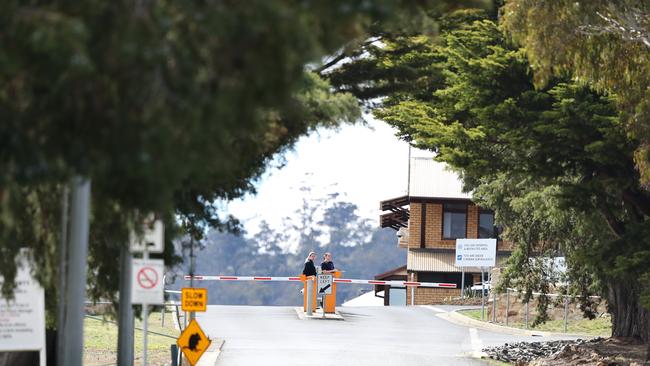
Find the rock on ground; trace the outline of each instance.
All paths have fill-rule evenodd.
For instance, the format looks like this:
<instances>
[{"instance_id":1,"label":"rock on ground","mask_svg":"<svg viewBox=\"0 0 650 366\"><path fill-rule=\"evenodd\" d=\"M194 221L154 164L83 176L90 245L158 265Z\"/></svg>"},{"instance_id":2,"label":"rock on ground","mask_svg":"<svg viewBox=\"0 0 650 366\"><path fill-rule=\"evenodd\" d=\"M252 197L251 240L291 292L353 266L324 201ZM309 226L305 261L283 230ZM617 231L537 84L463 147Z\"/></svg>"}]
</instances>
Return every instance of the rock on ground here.
<instances>
[{"instance_id":1,"label":"rock on ground","mask_svg":"<svg viewBox=\"0 0 650 366\"><path fill-rule=\"evenodd\" d=\"M646 345L636 339L614 338L596 338L589 340L567 340L544 342L523 342L508 344L498 347L493 347L482 349L490 358L517 365L542 366L560 365L567 366L587 365L606 366L631 366L650 365L650 362L645 361L646 351Z\"/></svg>"}]
</instances>

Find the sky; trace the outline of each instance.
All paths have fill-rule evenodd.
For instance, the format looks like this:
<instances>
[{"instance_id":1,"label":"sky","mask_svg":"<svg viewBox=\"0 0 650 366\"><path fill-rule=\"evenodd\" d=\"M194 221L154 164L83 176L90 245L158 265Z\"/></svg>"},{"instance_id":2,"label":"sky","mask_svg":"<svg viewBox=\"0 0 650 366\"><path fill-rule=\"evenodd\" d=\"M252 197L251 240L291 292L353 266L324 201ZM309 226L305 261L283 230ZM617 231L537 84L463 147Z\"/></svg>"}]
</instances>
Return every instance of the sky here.
<instances>
[{"instance_id":1,"label":"sky","mask_svg":"<svg viewBox=\"0 0 650 366\"><path fill-rule=\"evenodd\" d=\"M357 124L344 126L337 130L320 130L299 140L293 150L285 154L286 164L281 168L270 168L256 185L258 192L255 196L248 195L227 205L227 211L242 221L249 236L254 234L260 221L265 220L274 228L279 228L284 217L292 218L300 207L304 198L317 198L324 197L329 193L339 193L339 199L356 204L359 208L358 215L371 219L378 226L379 206L380 201L405 195L407 191L407 183L409 147L407 143L395 137L396 130L383 122L366 115L367 125ZM428 152L412 149L411 156L432 156ZM309 187L312 191L307 193L300 190L299 187Z\"/></svg>"}]
</instances>

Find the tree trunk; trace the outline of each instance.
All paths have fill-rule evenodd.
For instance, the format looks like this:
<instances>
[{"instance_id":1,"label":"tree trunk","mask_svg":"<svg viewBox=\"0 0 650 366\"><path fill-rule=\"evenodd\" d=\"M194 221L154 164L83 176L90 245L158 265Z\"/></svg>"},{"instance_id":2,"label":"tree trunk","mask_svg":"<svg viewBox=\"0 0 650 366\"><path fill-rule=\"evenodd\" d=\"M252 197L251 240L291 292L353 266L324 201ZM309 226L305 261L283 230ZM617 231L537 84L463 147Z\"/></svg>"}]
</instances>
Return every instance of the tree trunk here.
<instances>
[{"instance_id":1,"label":"tree trunk","mask_svg":"<svg viewBox=\"0 0 650 366\"><path fill-rule=\"evenodd\" d=\"M642 340L648 347L650 352L650 312L640 304L640 285L637 279L619 280L609 282L608 304L609 310L612 317L612 336L617 337L636 338ZM646 357L650 356L649 351Z\"/></svg>"}]
</instances>

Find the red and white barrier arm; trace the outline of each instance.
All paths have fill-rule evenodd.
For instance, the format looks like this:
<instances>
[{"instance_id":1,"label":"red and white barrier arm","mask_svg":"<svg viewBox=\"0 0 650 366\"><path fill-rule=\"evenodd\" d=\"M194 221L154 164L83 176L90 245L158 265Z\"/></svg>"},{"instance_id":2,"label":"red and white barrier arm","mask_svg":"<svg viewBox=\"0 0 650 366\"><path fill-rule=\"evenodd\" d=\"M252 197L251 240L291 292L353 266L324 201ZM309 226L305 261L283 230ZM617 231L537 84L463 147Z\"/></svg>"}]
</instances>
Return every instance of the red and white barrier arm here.
<instances>
[{"instance_id":1,"label":"red and white barrier arm","mask_svg":"<svg viewBox=\"0 0 650 366\"><path fill-rule=\"evenodd\" d=\"M187 275L183 278L188 281L191 280L216 281L297 281L301 281L301 277L280 277L258 276L223 276L219 275L215 276L203 276L199 275L191 276Z\"/></svg>"},{"instance_id":2,"label":"red and white barrier arm","mask_svg":"<svg viewBox=\"0 0 650 366\"><path fill-rule=\"evenodd\" d=\"M457 288L456 283L438 283L422 282L400 281L392 281L370 280L354 279L334 278L334 283L348 283L355 284L378 285L388 285L394 287L420 287L443 288ZM194 276L184 276L184 280L215 281L301 281L301 277L280 277L258 276L206 276L196 275Z\"/></svg>"}]
</instances>

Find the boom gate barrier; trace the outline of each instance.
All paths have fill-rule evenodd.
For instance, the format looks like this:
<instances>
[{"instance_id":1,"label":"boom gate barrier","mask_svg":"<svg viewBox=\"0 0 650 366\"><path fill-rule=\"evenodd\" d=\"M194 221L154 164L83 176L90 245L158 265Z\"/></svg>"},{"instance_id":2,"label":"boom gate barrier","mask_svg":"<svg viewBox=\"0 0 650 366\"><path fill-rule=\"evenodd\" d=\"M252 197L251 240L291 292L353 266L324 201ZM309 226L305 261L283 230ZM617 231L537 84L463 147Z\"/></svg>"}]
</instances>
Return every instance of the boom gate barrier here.
<instances>
[{"instance_id":1,"label":"boom gate barrier","mask_svg":"<svg viewBox=\"0 0 650 366\"><path fill-rule=\"evenodd\" d=\"M381 280L346 279L340 277L341 272L335 272L333 280L332 294L327 296L323 305L325 313L334 313L336 301L336 284L343 284L385 285L399 287L417 287L440 288L457 288L456 283L444 283L422 282L411 281ZM303 275L299 276L289 277L257 276L238 276L216 275L197 275L191 276L187 275L183 278L188 281L190 280L201 281L257 281L261 282L270 281L297 282L302 282L304 286L303 301L303 310L307 311L308 292L307 287L307 281L314 281L313 286L309 286L312 290L312 297L311 295L312 304L316 304L316 276L307 277Z\"/></svg>"}]
</instances>

